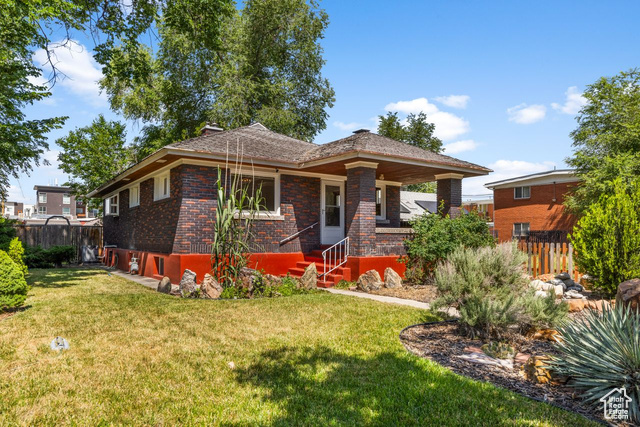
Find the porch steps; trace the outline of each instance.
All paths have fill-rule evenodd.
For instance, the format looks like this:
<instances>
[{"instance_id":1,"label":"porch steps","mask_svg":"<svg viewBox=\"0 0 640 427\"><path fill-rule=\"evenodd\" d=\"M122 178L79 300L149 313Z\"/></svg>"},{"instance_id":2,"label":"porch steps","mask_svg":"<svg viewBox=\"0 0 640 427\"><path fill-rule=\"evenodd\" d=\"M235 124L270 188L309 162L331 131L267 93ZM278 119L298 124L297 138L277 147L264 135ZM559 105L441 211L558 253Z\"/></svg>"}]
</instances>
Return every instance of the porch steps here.
<instances>
[{"instance_id":1,"label":"porch steps","mask_svg":"<svg viewBox=\"0 0 640 427\"><path fill-rule=\"evenodd\" d=\"M351 268L339 267L327 275L318 279L317 286L323 288L330 288L342 280L351 280ZM297 262L295 267L289 267L288 274L294 277L301 277L304 273L305 270L310 264L315 262L317 270L321 275L324 264L321 255L321 251L319 251L320 255L319 257L312 255L315 251L314 251L309 255L305 255L305 261L301 261ZM327 264L328 269L334 266L333 265Z\"/></svg>"}]
</instances>

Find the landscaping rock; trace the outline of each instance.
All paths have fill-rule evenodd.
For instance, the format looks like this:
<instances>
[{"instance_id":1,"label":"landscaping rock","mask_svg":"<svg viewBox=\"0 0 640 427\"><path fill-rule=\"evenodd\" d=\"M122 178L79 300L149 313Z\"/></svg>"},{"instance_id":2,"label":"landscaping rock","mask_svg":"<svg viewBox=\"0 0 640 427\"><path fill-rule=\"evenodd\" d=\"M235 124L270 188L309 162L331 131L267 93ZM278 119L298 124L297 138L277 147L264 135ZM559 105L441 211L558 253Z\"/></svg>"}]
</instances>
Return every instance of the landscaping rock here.
<instances>
[{"instance_id":1,"label":"landscaping rock","mask_svg":"<svg viewBox=\"0 0 640 427\"><path fill-rule=\"evenodd\" d=\"M531 356L530 354L520 353L520 352L516 354L514 358L514 363L517 365L525 365L528 360L529 360Z\"/></svg>"},{"instance_id":2,"label":"landscaping rock","mask_svg":"<svg viewBox=\"0 0 640 427\"><path fill-rule=\"evenodd\" d=\"M317 288L317 281L318 277L317 273L316 264L312 263L308 266L307 266L300 280L301 287L305 289L313 289Z\"/></svg>"},{"instance_id":3,"label":"landscaping rock","mask_svg":"<svg viewBox=\"0 0 640 427\"><path fill-rule=\"evenodd\" d=\"M171 288L170 295L177 296L181 296L180 288L179 285L171 285Z\"/></svg>"},{"instance_id":4,"label":"landscaping rock","mask_svg":"<svg viewBox=\"0 0 640 427\"><path fill-rule=\"evenodd\" d=\"M563 282L567 288L576 286L577 285L579 286L574 280L570 279L565 279L567 280L563 280Z\"/></svg>"},{"instance_id":5,"label":"landscaping rock","mask_svg":"<svg viewBox=\"0 0 640 427\"><path fill-rule=\"evenodd\" d=\"M610 310L612 307L610 302L605 300L590 300L585 303L585 308L589 308L590 309L599 311L603 311L605 308Z\"/></svg>"},{"instance_id":6,"label":"landscaping rock","mask_svg":"<svg viewBox=\"0 0 640 427\"><path fill-rule=\"evenodd\" d=\"M182 297L191 297L195 293L197 289L196 280L196 273L188 269L186 269L183 274L183 275L179 284L179 290Z\"/></svg>"},{"instance_id":7,"label":"landscaping rock","mask_svg":"<svg viewBox=\"0 0 640 427\"><path fill-rule=\"evenodd\" d=\"M567 286L566 289L568 291L584 292L584 287L578 284L574 284L573 286Z\"/></svg>"},{"instance_id":8,"label":"landscaping rock","mask_svg":"<svg viewBox=\"0 0 640 427\"><path fill-rule=\"evenodd\" d=\"M563 296L564 292L564 287L561 285L558 285L554 286L554 291L556 295L557 298L561 298Z\"/></svg>"},{"instance_id":9,"label":"landscaping rock","mask_svg":"<svg viewBox=\"0 0 640 427\"><path fill-rule=\"evenodd\" d=\"M558 331L553 329L541 329L543 330L536 331L532 336L533 339L536 339L544 341L550 341L554 342L560 340Z\"/></svg>"},{"instance_id":10,"label":"landscaping rock","mask_svg":"<svg viewBox=\"0 0 640 427\"><path fill-rule=\"evenodd\" d=\"M589 285L593 282L594 278L591 276L587 274L585 274L581 276L579 281L580 283L580 285L585 286Z\"/></svg>"},{"instance_id":11,"label":"landscaping rock","mask_svg":"<svg viewBox=\"0 0 640 427\"><path fill-rule=\"evenodd\" d=\"M222 286L217 282L213 276L209 274L205 274L203 281L200 288L202 297L205 298L215 299L219 298L223 290Z\"/></svg>"},{"instance_id":12,"label":"landscaping rock","mask_svg":"<svg viewBox=\"0 0 640 427\"><path fill-rule=\"evenodd\" d=\"M280 284L281 282L281 278L271 274L267 274L265 275L264 276L265 284L269 286L276 286Z\"/></svg>"},{"instance_id":13,"label":"landscaping rock","mask_svg":"<svg viewBox=\"0 0 640 427\"><path fill-rule=\"evenodd\" d=\"M568 307L569 312L578 312L584 309L585 304L585 300L581 299L567 299L569 300L564 300L568 305L569 309Z\"/></svg>"},{"instance_id":14,"label":"landscaping rock","mask_svg":"<svg viewBox=\"0 0 640 427\"><path fill-rule=\"evenodd\" d=\"M171 293L172 284L169 278L165 276L161 281L160 280L157 287L157 291L162 293L169 294Z\"/></svg>"},{"instance_id":15,"label":"landscaping rock","mask_svg":"<svg viewBox=\"0 0 640 427\"><path fill-rule=\"evenodd\" d=\"M541 290L536 290L534 295L537 297L544 298L546 298L548 296L548 292Z\"/></svg>"},{"instance_id":16,"label":"landscaping rock","mask_svg":"<svg viewBox=\"0 0 640 427\"><path fill-rule=\"evenodd\" d=\"M243 267L238 274L237 280L242 288L246 289L249 294L251 294L253 290L255 280L259 273L255 270L247 267Z\"/></svg>"},{"instance_id":17,"label":"landscaping rock","mask_svg":"<svg viewBox=\"0 0 640 427\"><path fill-rule=\"evenodd\" d=\"M548 282L555 286L557 286L559 285L563 287L563 289L566 288L566 284L562 280L553 278L555 279L552 279L548 281Z\"/></svg>"},{"instance_id":18,"label":"landscaping rock","mask_svg":"<svg viewBox=\"0 0 640 427\"><path fill-rule=\"evenodd\" d=\"M471 353L460 355L454 356L469 362L481 364L501 367L507 369L513 369L513 361L510 359L497 359L490 357L485 354L481 352L471 352Z\"/></svg>"},{"instance_id":19,"label":"landscaping rock","mask_svg":"<svg viewBox=\"0 0 640 427\"><path fill-rule=\"evenodd\" d=\"M552 378L547 365L549 361L549 357L545 356L531 356L527 361L524 366L524 370L525 378L530 381L541 384L546 384L550 382Z\"/></svg>"},{"instance_id":20,"label":"landscaping rock","mask_svg":"<svg viewBox=\"0 0 640 427\"><path fill-rule=\"evenodd\" d=\"M564 298L567 299L586 299L586 297L577 291L575 290L566 290L568 291L564 293Z\"/></svg>"},{"instance_id":21,"label":"landscaping rock","mask_svg":"<svg viewBox=\"0 0 640 427\"><path fill-rule=\"evenodd\" d=\"M616 305L621 305L624 307L628 307L632 310L640 310L640 278L635 278L619 284L617 291L616 298Z\"/></svg>"},{"instance_id":22,"label":"landscaping rock","mask_svg":"<svg viewBox=\"0 0 640 427\"><path fill-rule=\"evenodd\" d=\"M530 282L529 286L537 290L542 291L546 291L554 287L552 285L541 280L534 280Z\"/></svg>"},{"instance_id":23,"label":"landscaping rock","mask_svg":"<svg viewBox=\"0 0 640 427\"><path fill-rule=\"evenodd\" d=\"M357 288L363 291L368 292L372 290L379 290L383 285L382 279L377 271L372 269L366 272L359 277L357 283Z\"/></svg>"},{"instance_id":24,"label":"landscaping rock","mask_svg":"<svg viewBox=\"0 0 640 427\"><path fill-rule=\"evenodd\" d=\"M394 270L390 267L387 267L384 272L384 286L387 288L395 288L402 287L402 279L400 275Z\"/></svg>"},{"instance_id":25,"label":"landscaping rock","mask_svg":"<svg viewBox=\"0 0 640 427\"><path fill-rule=\"evenodd\" d=\"M556 279L565 280L571 279L571 277L569 273L567 272L563 272L555 276Z\"/></svg>"}]
</instances>

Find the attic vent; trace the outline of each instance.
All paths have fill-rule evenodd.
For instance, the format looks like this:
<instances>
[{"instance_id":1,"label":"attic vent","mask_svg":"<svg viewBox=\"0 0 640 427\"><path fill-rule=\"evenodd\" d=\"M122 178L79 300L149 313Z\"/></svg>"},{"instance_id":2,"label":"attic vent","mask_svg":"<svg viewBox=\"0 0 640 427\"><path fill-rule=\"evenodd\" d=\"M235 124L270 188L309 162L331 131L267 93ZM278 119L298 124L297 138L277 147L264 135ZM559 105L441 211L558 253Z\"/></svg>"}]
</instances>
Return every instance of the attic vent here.
<instances>
[{"instance_id":1,"label":"attic vent","mask_svg":"<svg viewBox=\"0 0 640 427\"><path fill-rule=\"evenodd\" d=\"M219 127L217 123L207 123L201 130L201 135L208 135L220 132L224 131L223 130L223 128Z\"/></svg>"},{"instance_id":2,"label":"attic vent","mask_svg":"<svg viewBox=\"0 0 640 427\"><path fill-rule=\"evenodd\" d=\"M359 129L352 132L355 134L366 133L368 133L370 132L369 129Z\"/></svg>"}]
</instances>

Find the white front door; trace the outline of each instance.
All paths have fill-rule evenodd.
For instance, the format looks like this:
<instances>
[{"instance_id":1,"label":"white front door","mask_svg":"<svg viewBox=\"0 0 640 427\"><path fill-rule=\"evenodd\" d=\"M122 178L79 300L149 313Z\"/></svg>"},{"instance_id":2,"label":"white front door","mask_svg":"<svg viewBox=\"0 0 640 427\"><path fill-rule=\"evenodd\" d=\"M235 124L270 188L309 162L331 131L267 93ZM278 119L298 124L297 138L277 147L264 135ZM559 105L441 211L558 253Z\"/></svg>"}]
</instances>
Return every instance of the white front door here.
<instances>
[{"instance_id":1,"label":"white front door","mask_svg":"<svg viewBox=\"0 0 640 427\"><path fill-rule=\"evenodd\" d=\"M321 243L325 245L332 245L338 242L344 238L344 183L337 181L322 181L321 185L322 189L321 194Z\"/></svg>"}]
</instances>

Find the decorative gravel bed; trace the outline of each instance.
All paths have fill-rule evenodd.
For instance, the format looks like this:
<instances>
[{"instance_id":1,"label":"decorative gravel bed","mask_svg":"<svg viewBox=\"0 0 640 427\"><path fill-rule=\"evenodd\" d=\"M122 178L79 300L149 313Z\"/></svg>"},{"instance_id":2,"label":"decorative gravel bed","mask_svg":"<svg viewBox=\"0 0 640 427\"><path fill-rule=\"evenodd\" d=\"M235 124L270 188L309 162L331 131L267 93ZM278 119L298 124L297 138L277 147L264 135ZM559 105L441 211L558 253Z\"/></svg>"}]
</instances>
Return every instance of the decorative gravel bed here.
<instances>
[{"instance_id":1,"label":"decorative gravel bed","mask_svg":"<svg viewBox=\"0 0 640 427\"><path fill-rule=\"evenodd\" d=\"M447 367L456 373L477 380L486 381L537 400L543 401L580 414L590 419L603 422L602 413L596 409L583 403L580 397L576 395L574 389L559 385L537 384L527 380L522 373L521 365L516 364L513 369L470 362L456 356L469 354L469 348L478 348L482 346L482 341L468 339L459 333L457 322L452 321L412 326L402 331L400 337L403 344L409 351L421 357L427 358ZM550 342L531 339L523 341L517 344L517 351L531 355L557 354Z\"/></svg>"}]
</instances>

